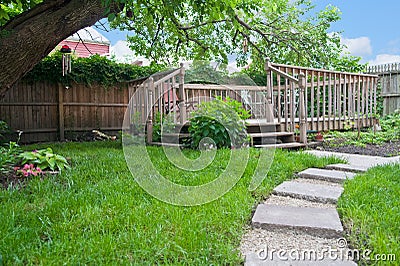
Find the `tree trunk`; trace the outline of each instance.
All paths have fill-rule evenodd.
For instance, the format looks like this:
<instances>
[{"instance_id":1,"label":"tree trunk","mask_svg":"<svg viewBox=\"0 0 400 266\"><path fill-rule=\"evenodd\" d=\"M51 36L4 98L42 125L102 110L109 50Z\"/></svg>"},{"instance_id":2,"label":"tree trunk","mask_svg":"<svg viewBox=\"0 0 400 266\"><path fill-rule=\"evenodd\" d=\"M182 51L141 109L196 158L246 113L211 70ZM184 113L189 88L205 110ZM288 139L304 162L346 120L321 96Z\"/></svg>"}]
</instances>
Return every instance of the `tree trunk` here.
<instances>
[{"instance_id":1,"label":"tree trunk","mask_svg":"<svg viewBox=\"0 0 400 266\"><path fill-rule=\"evenodd\" d=\"M45 0L44 2L14 18L1 28L0 34L0 99L4 97L5 93L9 89L57 46L63 40L83 28L92 25L100 19L106 16L106 9L102 4L103 0Z\"/></svg>"}]
</instances>

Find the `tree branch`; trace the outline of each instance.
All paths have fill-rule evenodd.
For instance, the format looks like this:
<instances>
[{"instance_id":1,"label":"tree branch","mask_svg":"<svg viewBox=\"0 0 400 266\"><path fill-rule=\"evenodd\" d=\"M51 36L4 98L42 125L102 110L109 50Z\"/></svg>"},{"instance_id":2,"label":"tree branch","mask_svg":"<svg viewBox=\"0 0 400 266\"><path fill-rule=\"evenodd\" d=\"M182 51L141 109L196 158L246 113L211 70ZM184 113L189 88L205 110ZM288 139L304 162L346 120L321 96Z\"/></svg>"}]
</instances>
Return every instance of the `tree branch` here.
<instances>
[{"instance_id":1,"label":"tree branch","mask_svg":"<svg viewBox=\"0 0 400 266\"><path fill-rule=\"evenodd\" d=\"M0 36L0 51L5 51L0 54L0 99L4 96L6 91L28 72L44 57L48 54L63 40L79 30L92 25L97 21L107 15L102 0L46 0L41 4L36 6L32 9L21 14L10 21L1 30L7 30L7 34ZM119 10L121 6L116 6L114 10ZM112 13L114 8L111 8Z\"/></svg>"}]
</instances>

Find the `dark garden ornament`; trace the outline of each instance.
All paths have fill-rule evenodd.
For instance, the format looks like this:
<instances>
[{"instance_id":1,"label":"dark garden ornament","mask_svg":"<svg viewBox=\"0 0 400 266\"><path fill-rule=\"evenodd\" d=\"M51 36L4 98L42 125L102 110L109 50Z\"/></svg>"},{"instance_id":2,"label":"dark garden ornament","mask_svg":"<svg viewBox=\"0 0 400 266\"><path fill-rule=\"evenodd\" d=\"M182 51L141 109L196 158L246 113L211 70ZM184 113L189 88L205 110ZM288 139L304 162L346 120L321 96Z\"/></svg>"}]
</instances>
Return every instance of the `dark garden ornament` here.
<instances>
[{"instance_id":1,"label":"dark garden ornament","mask_svg":"<svg viewBox=\"0 0 400 266\"><path fill-rule=\"evenodd\" d=\"M63 76L68 75L66 74L71 73L71 48L67 45L63 45L60 51L62 54L62 72Z\"/></svg>"}]
</instances>

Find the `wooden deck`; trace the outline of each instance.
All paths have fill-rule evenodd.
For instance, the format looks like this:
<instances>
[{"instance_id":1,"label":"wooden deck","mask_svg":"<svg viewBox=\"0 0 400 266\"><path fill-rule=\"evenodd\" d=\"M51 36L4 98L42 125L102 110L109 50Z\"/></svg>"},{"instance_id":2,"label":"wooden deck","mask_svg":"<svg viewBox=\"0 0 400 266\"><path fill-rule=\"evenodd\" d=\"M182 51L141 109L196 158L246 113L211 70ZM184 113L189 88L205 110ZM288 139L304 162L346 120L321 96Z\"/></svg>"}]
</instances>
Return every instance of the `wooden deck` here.
<instances>
[{"instance_id":1,"label":"wooden deck","mask_svg":"<svg viewBox=\"0 0 400 266\"><path fill-rule=\"evenodd\" d=\"M141 85L135 84L130 90L134 97L129 106L132 120L134 117L141 124L146 125L147 132L152 132L152 124L156 114L162 119L168 119L176 125L185 126L191 114L200 103L213 100L217 96L224 99L228 97L242 102L244 108L250 111L251 119L247 120L248 130L252 140L270 138L269 132L284 132L273 136L282 141L288 141L292 138L284 138L299 132L301 144L307 144L307 132L316 132L334 130L340 130L373 126L376 122L377 85L378 76L374 75L333 71L278 64L266 62L265 69L267 76L267 86L262 87L241 85L242 86L228 85L184 84L185 71L183 67L165 74L152 77ZM151 143L151 134L148 134L148 142Z\"/></svg>"}]
</instances>

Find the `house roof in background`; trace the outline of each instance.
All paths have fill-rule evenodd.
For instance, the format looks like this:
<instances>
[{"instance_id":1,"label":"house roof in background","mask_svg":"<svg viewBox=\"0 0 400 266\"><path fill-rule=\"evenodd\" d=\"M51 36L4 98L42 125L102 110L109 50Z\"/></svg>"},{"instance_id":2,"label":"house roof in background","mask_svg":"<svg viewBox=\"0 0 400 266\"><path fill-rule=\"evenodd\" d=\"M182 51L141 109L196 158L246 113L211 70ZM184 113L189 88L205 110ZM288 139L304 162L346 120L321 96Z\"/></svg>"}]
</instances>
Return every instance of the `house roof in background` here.
<instances>
[{"instance_id":1,"label":"house roof in background","mask_svg":"<svg viewBox=\"0 0 400 266\"><path fill-rule=\"evenodd\" d=\"M110 45L111 43L110 41L96 30L91 27L87 27L78 31L78 32L67 38L66 40L71 41L80 41L80 37L84 42L90 43L94 43Z\"/></svg>"}]
</instances>

